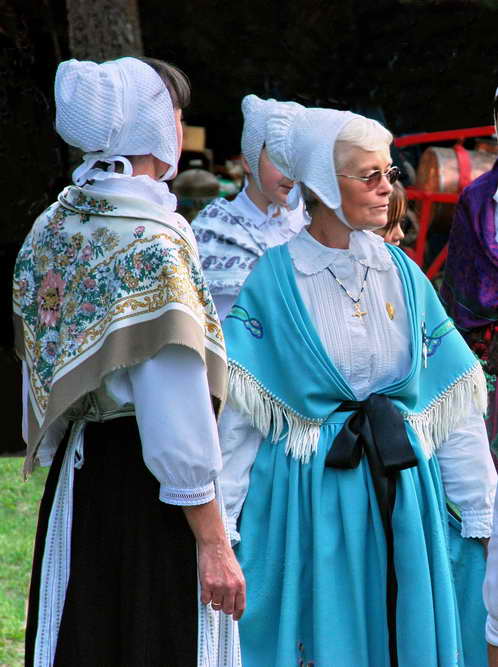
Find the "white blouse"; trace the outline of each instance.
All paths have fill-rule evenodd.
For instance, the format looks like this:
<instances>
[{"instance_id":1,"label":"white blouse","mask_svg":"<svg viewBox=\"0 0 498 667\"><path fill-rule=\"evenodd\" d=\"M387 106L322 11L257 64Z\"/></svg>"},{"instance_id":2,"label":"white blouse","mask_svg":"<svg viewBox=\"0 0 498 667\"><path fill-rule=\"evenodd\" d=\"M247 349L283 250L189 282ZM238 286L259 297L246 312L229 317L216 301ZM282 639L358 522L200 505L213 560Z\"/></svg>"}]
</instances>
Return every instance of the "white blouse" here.
<instances>
[{"instance_id":1,"label":"white blouse","mask_svg":"<svg viewBox=\"0 0 498 667\"><path fill-rule=\"evenodd\" d=\"M304 229L288 243L296 279L304 303L325 349L359 401L406 376L411 364L410 329L401 280L398 271L385 247L381 237L370 232L351 232L349 250L329 248L321 244ZM446 493L449 499L459 507L462 513L462 536L467 537L485 537L490 536L496 480L496 473L491 456L483 417L474 408L437 452ZM224 468L221 476L225 501L234 539L236 522L247 493L250 471L262 439L258 431L250 425L247 418L231 407L226 407L219 424ZM367 270L366 283L360 298L361 311L367 313L362 317L353 317L353 301L330 272L329 267L354 298L358 298Z\"/></svg>"},{"instance_id":2,"label":"white blouse","mask_svg":"<svg viewBox=\"0 0 498 667\"><path fill-rule=\"evenodd\" d=\"M168 345L152 358L131 368L114 371L105 378L104 385L106 392L119 408L126 405L134 406L142 447L144 462L160 484L160 500L168 504L186 506L206 503L215 498L214 481L221 469L221 457L217 427L210 395L205 364L194 350L178 345ZM99 193L122 194L160 203L170 210L174 209L174 202L170 199L167 185L144 176L115 178L100 180L94 187ZM50 465L56 450L67 428L68 422L62 417L53 424L42 441L38 451L40 465ZM26 441L27 394L29 383L26 367L23 363L23 434Z\"/></svg>"},{"instance_id":3,"label":"white blouse","mask_svg":"<svg viewBox=\"0 0 498 667\"><path fill-rule=\"evenodd\" d=\"M287 210L282 207L278 208L274 205L269 206L267 212L261 211L248 196L245 187L233 201L227 203L234 216L242 216L248 219L259 229L263 232L265 242L269 248L284 243L297 234L308 220L302 200L295 210ZM213 296L219 316L222 321L230 311L236 299L236 295L219 293Z\"/></svg>"}]
</instances>

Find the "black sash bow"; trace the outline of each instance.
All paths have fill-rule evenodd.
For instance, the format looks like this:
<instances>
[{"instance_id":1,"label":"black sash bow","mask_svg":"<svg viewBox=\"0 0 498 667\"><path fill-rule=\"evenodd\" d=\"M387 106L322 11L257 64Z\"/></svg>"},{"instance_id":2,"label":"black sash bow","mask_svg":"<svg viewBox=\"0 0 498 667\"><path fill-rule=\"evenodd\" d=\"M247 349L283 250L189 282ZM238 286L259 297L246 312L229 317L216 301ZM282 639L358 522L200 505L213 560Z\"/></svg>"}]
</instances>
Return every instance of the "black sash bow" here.
<instances>
[{"instance_id":1,"label":"black sash bow","mask_svg":"<svg viewBox=\"0 0 498 667\"><path fill-rule=\"evenodd\" d=\"M399 471L417 465L417 460L406 433L402 415L387 396L373 394L363 401L347 401L342 403L338 411L355 411L346 421L333 443L327 455L325 463L327 467L350 469L357 467L363 454L367 457L386 538L387 554L387 586L386 595L391 667L397 667L396 622L397 581L394 565L394 548L392 526L392 514L394 509L396 489L396 479Z\"/></svg>"}]
</instances>

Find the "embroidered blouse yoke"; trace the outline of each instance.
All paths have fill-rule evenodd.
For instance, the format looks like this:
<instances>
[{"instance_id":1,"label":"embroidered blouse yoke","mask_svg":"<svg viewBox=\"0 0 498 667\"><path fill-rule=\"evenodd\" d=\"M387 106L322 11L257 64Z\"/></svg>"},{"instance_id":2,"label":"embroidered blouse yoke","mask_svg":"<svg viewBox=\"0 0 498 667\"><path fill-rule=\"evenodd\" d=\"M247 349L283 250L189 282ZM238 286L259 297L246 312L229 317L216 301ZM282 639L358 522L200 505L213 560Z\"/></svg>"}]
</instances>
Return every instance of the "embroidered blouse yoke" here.
<instances>
[{"instance_id":1,"label":"embroidered blouse yoke","mask_svg":"<svg viewBox=\"0 0 498 667\"><path fill-rule=\"evenodd\" d=\"M288 210L271 205L265 214L251 201L244 188L233 201L217 199L212 202L194 219L192 226L198 243L202 266L221 320L228 314L244 281L254 267L258 258L269 248L286 242L301 230L309 220L301 200L295 210Z\"/></svg>"}]
</instances>

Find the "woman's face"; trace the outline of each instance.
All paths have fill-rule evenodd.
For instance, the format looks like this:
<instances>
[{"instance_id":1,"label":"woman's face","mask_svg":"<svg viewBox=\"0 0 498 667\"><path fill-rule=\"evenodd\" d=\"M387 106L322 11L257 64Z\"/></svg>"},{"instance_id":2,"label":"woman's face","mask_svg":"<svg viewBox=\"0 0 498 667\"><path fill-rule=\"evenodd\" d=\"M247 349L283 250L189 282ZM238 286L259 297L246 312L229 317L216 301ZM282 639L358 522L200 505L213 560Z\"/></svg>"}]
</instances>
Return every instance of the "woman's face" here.
<instances>
[{"instance_id":1,"label":"woman's face","mask_svg":"<svg viewBox=\"0 0 498 667\"><path fill-rule=\"evenodd\" d=\"M348 221L354 229L365 230L373 230L381 228L387 224L387 220L389 197L393 188L385 176L381 177L379 182L375 187L371 188L363 181L338 175L338 179L342 202L342 209ZM387 168L391 166L391 161L383 151L371 152L355 147L351 151L347 163L340 169L340 173L358 177L367 177L375 171L385 172Z\"/></svg>"},{"instance_id":2,"label":"woman's face","mask_svg":"<svg viewBox=\"0 0 498 667\"><path fill-rule=\"evenodd\" d=\"M395 225L384 234L382 234L382 230L380 232L384 239L384 241L393 245L399 246L405 235L403 231L400 223L398 223Z\"/></svg>"},{"instance_id":3,"label":"woman's face","mask_svg":"<svg viewBox=\"0 0 498 667\"><path fill-rule=\"evenodd\" d=\"M294 184L291 180L284 176L270 161L265 148L260 153L259 172L262 192L269 202L282 206L287 205L287 197Z\"/></svg>"},{"instance_id":4,"label":"woman's face","mask_svg":"<svg viewBox=\"0 0 498 667\"><path fill-rule=\"evenodd\" d=\"M181 109L175 109L174 112L177 138L178 154L179 155L181 154L183 142L183 126L182 121L183 115Z\"/></svg>"}]
</instances>

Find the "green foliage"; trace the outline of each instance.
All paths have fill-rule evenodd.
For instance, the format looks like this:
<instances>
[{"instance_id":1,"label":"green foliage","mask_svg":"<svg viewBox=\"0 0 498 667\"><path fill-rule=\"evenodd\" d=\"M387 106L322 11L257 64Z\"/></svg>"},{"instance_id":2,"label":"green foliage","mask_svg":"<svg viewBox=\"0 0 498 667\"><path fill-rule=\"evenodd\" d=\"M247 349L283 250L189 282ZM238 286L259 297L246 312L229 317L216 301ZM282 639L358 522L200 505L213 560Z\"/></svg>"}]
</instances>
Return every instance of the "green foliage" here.
<instances>
[{"instance_id":1,"label":"green foliage","mask_svg":"<svg viewBox=\"0 0 498 667\"><path fill-rule=\"evenodd\" d=\"M0 458L0 622L0 667L21 667L23 663L23 648L26 600L28 590L32 555L39 501L41 497L47 470L37 469L29 481L23 482L21 472L22 458Z\"/></svg>"}]
</instances>

